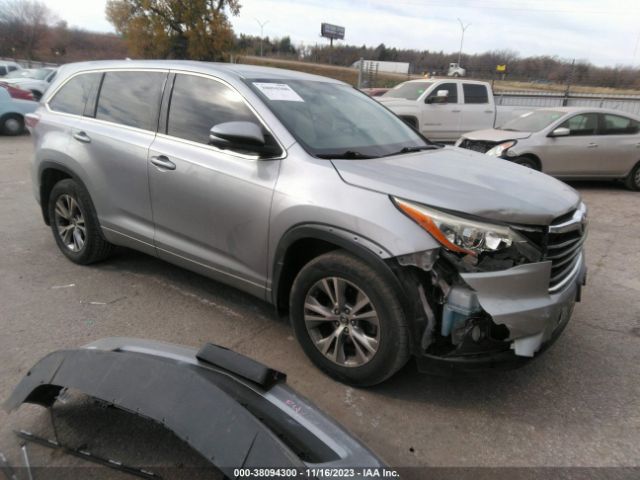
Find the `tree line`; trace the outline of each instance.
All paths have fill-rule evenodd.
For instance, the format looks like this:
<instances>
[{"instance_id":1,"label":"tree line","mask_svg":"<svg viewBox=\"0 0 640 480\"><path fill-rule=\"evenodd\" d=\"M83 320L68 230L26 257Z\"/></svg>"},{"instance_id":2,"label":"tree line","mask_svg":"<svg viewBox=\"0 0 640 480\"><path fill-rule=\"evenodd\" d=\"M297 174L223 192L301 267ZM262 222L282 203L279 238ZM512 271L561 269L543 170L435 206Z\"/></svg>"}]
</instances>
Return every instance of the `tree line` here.
<instances>
[{"instance_id":1,"label":"tree line","mask_svg":"<svg viewBox=\"0 0 640 480\"><path fill-rule=\"evenodd\" d=\"M331 47L322 41L313 45L293 44L290 37L273 38L233 33L229 17L240 13L240 0L107 0L106 17L115 26L116 34L96 33L69 27L40 0L0 0L0 56L63 63L82 60L110 58L169 58L214 61L228 61L239 55L259 55L261 47L265 55L310 62L350 66L359 59L406 62L410 64L410 72L418 74L428 72L445 73L447 64L457 61L457 53L430 50L388 48L383 42L375 47L340 44ZM554 56L521 57L517 52L506 49L476 54L462 54L462 63L470 76L481 78L497 78L496 65L507 65L507 79L627 88L640 88L640 69L627 66L599 67L582 60L574 61Z\"/></svg>"}]
</instances>

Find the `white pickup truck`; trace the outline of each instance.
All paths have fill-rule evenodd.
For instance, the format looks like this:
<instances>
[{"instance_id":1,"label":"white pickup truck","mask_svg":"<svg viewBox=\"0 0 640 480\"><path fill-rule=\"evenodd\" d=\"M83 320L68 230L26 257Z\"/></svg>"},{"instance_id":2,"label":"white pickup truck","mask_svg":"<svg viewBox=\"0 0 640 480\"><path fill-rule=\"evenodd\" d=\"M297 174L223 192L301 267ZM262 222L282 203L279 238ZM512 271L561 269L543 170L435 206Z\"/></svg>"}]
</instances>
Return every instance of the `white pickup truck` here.
<instances>
[{"instance_id":1,"label":"white pickup truck","mask_svg":"<svg viewBox=\"0 0 640 480\"><path fill-rule=\"evenodd\" d=\"M497 127L514 117L534 109L529 107L496 106L490 84L486 82L460 79L419 79L401 83L376 99L417 129L429 139L442 142L454 142L463 134L473 131Z\"/></svg>"}]
</instances>

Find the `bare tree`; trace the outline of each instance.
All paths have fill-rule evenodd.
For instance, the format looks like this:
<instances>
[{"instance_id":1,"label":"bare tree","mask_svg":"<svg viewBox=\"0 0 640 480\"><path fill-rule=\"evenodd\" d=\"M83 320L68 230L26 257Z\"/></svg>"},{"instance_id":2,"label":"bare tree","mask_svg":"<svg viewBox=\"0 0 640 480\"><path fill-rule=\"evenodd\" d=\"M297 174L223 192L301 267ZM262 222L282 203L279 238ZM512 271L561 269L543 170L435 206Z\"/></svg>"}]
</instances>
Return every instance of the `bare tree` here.
<instances>
[{"instance_id":1,"label":"bare tree","mask_svg":"<svg viewBox=\"0 0 640 480\"><path fill-rule=\"evenodd\" d=\"M48 30L58 19L43 2L36 0L0 0L0 52L5 55L22 56L29 60L34 59L34 53Z\"/></svg>"}]
</instances>

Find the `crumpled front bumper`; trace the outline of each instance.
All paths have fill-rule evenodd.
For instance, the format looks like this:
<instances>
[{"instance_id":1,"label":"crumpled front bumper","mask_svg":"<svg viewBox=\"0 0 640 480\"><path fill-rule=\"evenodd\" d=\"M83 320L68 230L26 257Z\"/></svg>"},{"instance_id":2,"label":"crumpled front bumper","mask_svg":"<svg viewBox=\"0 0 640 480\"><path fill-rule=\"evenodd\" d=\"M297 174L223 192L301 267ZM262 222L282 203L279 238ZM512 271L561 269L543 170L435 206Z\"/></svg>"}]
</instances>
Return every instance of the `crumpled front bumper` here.
<instances>
[{"instance_id":1,"label":"crumpled front bumper","mask_svg":"<svg viewBox=\"0 0 640 480\"><path fill-rule=\"evenodd\" d=\"M523 364L550 346L559 336L570 319L575 302L580 300L582 286L586 284L586 275L587 269L583 251L574 273L561 290L551 293L548 289L551 266L549 261L523 265L501 271L476 273L460 273L461 278L476 294L479 303L483 310L491 316L494 324L507 326L509 333L504 342L509 344L509 348L478 354L465 355L454 352L446 356L438 356L426 355L418 359L419 369L427 371L441 370L436 364L447 364L447 368L456 367L463 370L490 367L516 367Z\"/></svg>"}]
</instances>

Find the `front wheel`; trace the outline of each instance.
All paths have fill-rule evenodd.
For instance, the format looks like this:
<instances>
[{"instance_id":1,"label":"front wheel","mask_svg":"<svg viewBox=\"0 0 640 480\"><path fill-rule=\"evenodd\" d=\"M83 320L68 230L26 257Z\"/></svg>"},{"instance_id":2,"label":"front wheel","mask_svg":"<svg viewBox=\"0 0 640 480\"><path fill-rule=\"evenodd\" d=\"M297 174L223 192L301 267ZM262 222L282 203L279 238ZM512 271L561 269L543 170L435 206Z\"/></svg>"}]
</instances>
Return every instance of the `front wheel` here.
<instances>
[{"instance_id":1,"label":"front wheel","mask_svg":"<svg viewBox=\"0 0 640 480\"><path fill-rule=\"evenodd\" d=\"M0 119L0 130L3 134L7 135L14 136L22 134L25 130L24 120L22 116L18 114L8 114Z\"/></svg>"},{"instance_id":2,"label":"front wheel","mask_svg":"<svg viewBox=\"0 0 640 480\"><path fill-rule=\"evenodd\" d=\"M625 184L627 188L633 191L640 191L640 163L638 163L632 170L629 174L625 180Z\"/></svg>"},{"instance_id":3,"label":"front wheel","mask_svg":"<svg viewBox=\"0 0 640 480\"><path fill-rule=\"evenodd\" d=\"M536 161L528 157L517 157L510 160L514 163L534 170L540 170Z\"/></svg>"},{"instance_id":4,"label":"front wheel","mask_svg":"<svg viewBox=\"0 0 640 480\"><path fill-rule=\"evenodd\" d=\"M300 271L293 284L290 296L290 312L295 333L304 351L314 364L326 373L342 382L356 386L368 386L380 383L390 377L406 363L409 357L409 334L404 312L396 291L381 274L361 259L343 251L335 251L320 256L310 262Z\"/></svg>"}]
</instances>

